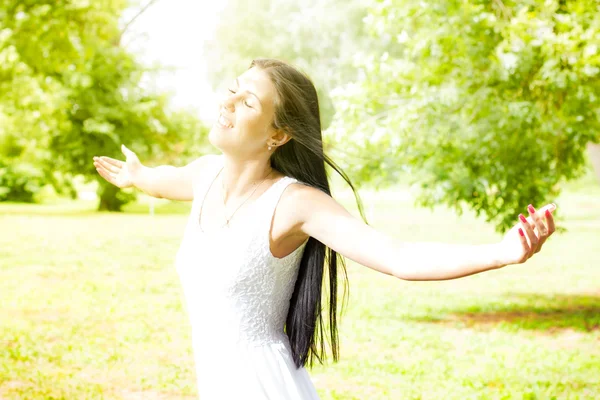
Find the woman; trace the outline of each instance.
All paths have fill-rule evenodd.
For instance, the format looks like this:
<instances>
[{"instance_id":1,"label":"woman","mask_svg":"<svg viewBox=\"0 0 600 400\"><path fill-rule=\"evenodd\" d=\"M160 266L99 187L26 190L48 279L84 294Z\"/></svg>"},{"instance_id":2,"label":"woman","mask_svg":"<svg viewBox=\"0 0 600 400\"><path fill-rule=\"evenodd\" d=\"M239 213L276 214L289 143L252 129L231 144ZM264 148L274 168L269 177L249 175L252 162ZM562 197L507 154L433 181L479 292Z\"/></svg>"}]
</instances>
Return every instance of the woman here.
<instances>
[{"instance_id":1,"label":"woman","mask_svg":"<svg viewBox=\"0 0 600 400\"><path fill-rule=\"evenodd\" d=\"M176 261L191 321L198 387L202 399L318 399L304 366L324 356L324 323L328 324L333 357L338 358L336 307L338 254L383 273L407 280L441 280L457 278L525 261L538 251L555 229L551 212L556 208L553 203L536 211L530 204L529 218L519 215L520 220L505 236L502 242L488 245L448 245L433 243L402 243L374 229L350 214L331 197L325 167L328 163L354 188L347 177L323 152L317 93L310 79L288 64L275 60L253 60L252 67L236 79L220 106L220 115L209 135L210 142L223 153L218 156L204 156L184 167L161 166L153 169L143 166L136 155L123 145L126 162L104 157L94 158L94 163L101 177L121 188L135 186L152 196L177 200L193 200L192 209ZM321 311L321 289L326 265L329 278L329 313L325 319Z\"/></svg>"}]
</instances>

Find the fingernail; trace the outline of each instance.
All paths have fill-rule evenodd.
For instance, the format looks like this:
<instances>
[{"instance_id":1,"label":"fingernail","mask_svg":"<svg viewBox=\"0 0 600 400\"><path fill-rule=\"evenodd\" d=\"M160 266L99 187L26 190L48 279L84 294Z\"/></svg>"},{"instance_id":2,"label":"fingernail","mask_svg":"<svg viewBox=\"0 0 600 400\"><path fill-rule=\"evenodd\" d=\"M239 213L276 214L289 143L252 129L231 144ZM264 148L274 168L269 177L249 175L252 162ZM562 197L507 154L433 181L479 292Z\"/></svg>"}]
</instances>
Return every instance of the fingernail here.
<instances>
[{"instance_id":1,"label":"fingernail","mask_svg":"<svg viewBox=\"0 0 600 400\"><path fill-rule=\"evenodd\" d=\"M524 236L524 233L522 229L520 227L518 230L520 235L523 236Z\"/></svg>"},{"instance_id":2,"label":"fingernail","mask_svg":"<svg viewBox=\"0 0 600 400\"><path fill-rule=\"evenodd\" d=\"M528 211L532 214L536 213L535 212L535 209L530 203L528 206Z\"/></svg>"},{"instance_id":3,"label":"fingernail","mask_svg":"<svg viewBox=\"0 0 600 400\"><path fill-rule=\"evenodd\" d=\"M527 219L522 215L524 214L519 214L519 216L520 220L524 223L527 223Z\"/></svg>"},{"instance_id":4,"label":"fingernail","mask_svg":"<svg viewBox=\"0 0 600 400\"><path fill-rule=\"evenodd\" d=\"M550 217L551 214L549 210L547 208L545 212L546 217Z\"/></svg>"}]
</instances>

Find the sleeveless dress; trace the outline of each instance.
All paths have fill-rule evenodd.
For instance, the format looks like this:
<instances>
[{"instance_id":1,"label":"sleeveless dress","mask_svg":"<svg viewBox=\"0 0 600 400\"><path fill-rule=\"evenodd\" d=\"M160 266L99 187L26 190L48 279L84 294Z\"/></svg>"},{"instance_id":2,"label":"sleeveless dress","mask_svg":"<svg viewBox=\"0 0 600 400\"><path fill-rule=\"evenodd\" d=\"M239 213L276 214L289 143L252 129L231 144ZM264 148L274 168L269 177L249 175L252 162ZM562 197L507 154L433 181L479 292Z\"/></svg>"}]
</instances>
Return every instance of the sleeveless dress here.
<instances>
[{"instance_id":1,"label":"sleeveless dress","mask_svg":"<svg viewBox=\"0 0 600 400\"><path fill-rule=\"evenodd\" d=\"M289 339L283 330L300 263L306 243L284 258L278 259L270 252L269 233L274 211L283 192L288 185L298 181L289 177L280 178L251 204L252 210L244 215L242 223L228 227L201 231L198 224L200 205L210 185L222 166L222 156L208 179L194 185L194 199L182 241L176 256L176 269L182 285L186 308L192 328L192 342L198 388L201 399L313 400L319 398L305 368L296 368L292 358Z\"/></svg>"}]
</instances>

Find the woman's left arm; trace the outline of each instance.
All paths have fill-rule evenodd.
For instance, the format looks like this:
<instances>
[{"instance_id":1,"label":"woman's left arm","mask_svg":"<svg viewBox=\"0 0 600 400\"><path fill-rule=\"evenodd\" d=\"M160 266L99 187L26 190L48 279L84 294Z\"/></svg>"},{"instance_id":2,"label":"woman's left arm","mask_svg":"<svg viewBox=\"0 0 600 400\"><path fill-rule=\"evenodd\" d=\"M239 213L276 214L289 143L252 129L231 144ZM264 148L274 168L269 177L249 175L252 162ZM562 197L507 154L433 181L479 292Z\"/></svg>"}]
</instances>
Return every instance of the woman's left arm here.
<instances>
[{"instance_id":1,"label":"woman's left arm","mask_svg":"<svg viewBox=\"0 0 600 400\"><path fill-rule=\"evenodd\" d=\"M295 185L289 204L293 204L293 218L298 229L306 235L313 237L342 255L358 263L383 273L407 280L445 280L458 278L514 264L523 263L541 248L546 239L555 231L554 223L551 213L556 207L553 203L536 210L529 208L530 217L520 221L507 233L502 241L494 244L474 245L463 245L429 242L405 242L397 240L371 227L352 215L330 196L317 189L302 185Z\"/></svg>"}]
</instances>

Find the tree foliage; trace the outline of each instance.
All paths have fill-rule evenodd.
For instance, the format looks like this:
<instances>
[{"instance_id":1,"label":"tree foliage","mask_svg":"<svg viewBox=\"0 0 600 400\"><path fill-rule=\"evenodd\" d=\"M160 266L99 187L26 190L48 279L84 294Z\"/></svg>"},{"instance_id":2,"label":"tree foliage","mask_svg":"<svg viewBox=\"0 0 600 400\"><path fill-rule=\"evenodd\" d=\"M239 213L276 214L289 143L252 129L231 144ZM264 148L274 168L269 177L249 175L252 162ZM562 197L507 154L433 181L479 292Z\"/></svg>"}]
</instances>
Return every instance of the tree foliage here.
<instances>
[{"instance_id":1,"label":"tree foliage","mask_svg":"<svg viewBox=\"0 0 600 400\"><path fill-rule=\"evenodd\" d=\"M386 52L365 51L355 66L362 71L358 80L335 91L333 97L338 111L327 135L344 154L343 163L351 175L363 182L387 183L397 181L408 170L420 189L419 204L427 206L445 203L461 212L464 205L482 213L501 230L513 225L517 214L529 203L538 204L553 200L559 191L558 182L576 177L583 171L585 144L600 141L600 111L597 104L600 93L600 3L594 0L547 0L509 1L425 0L417 2L405 0L373 0L365 22L371 35L386 44Z\"/></svg>"},{"instance_id":2,"label":"tree foliage","mask_svg":"<svg viewBox=\"0 0 600 400\"><path fill-rule=\"evenodd\" d=\"M320 101L322 126L328 126L335 111L329 95L330 91L341 84L355 79L357 70L351 63L357 51L372 45L361 20L367 15L367 9L360 0L308 0L297 2L286 0L258 0L250 2L243 0L229 0L219 19L214 39L204 45L204 51L207 58L208 72L215 88L228 84L246 69L254 58L277 58L290 62L304 71L315 81Z\"/></svg>"},{"instance_id":3,"label":"tree foliage","mask_svg":"<svg viewBox=\"0 0 600 400\"><path fill-rule=\"evenodd\" d=\"M122 31L119 21L120 16L129 4L123 0L86 1L82 0L48 1L24 1L0 0L0 156L0 160L11 169L0 169L7 176L14 165L27 164L36 170L36 176L43 175L43 181L50 183L60 191L69 188L69 176L80 174L99 180L100 209L119 210L120 206L133 198L132 194L112 190L97 174L91 161L94 155L120 156L120 147L122 143L156 161L170 162L177 157L185 157L190 154L189 142L206 134L206 130L195 116L186 111L169 111L167 96L153 92L144 86L144 79L151 71L139 63L120 43ZM4 181L0 171L0 183L8 199L22 199L21 189Z\"/></svg>"}]
</instances>

